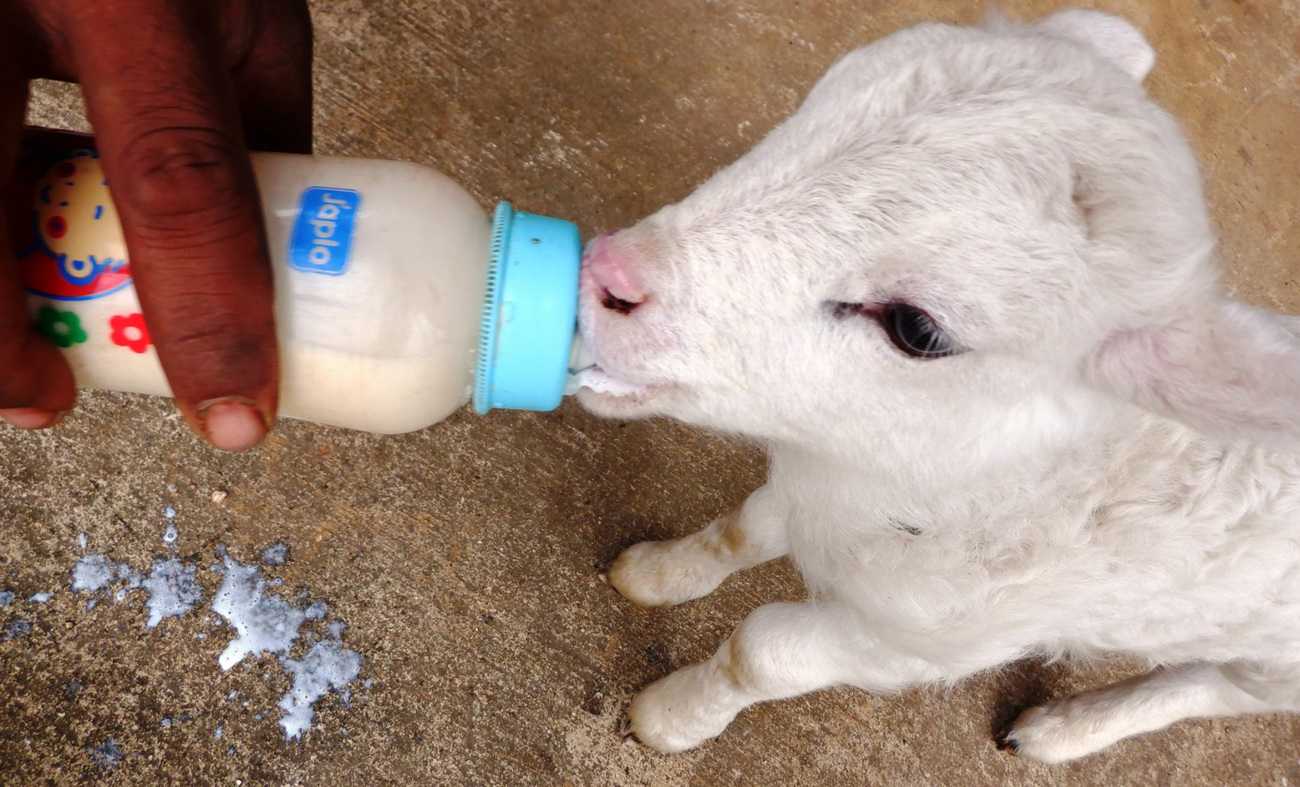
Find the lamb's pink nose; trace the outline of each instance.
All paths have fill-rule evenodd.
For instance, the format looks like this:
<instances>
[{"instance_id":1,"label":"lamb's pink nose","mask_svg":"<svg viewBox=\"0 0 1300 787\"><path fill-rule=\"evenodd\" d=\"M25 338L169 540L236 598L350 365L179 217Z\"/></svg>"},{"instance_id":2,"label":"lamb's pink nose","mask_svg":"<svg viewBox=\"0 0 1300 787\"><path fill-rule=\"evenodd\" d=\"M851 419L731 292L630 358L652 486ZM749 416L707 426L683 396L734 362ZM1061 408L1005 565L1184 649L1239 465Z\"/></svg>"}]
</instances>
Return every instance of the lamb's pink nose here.
<instances>
[{"instance_id":1,"label":"lamb's pink nose","mask_svg":"<svg viewBox=\"0 0 1300 787\"><path fill-rule=\"evenodd\" d=\"M647 297L643 285L627 264L626 256L612 239L614 233L608 233L595 239L586 246L583 257L583 275L604 307L622 314L628 314L646 301Z\"/></svg>"}]
</instances>

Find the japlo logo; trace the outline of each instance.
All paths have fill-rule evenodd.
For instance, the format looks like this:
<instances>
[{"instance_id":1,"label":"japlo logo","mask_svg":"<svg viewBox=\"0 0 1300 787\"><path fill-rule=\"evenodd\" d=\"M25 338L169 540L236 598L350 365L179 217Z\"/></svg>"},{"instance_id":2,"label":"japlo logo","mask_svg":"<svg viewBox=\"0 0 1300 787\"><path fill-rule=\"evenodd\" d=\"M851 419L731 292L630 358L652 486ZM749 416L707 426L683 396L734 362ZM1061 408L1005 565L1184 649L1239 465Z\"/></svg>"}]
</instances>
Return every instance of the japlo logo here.
<instances>
[{"instance_id":1,"label":"japlo logo","mask_svg":"<svg viewBox=\"0 0 1300 787\"><path fill-rule=\"evenodd\" d=\"M311 187L303 191L288 250L288 264L293 270L337 276L346 273L357 212L361 201L361 194L353 190Z\"/></svg>"}]
</instances>

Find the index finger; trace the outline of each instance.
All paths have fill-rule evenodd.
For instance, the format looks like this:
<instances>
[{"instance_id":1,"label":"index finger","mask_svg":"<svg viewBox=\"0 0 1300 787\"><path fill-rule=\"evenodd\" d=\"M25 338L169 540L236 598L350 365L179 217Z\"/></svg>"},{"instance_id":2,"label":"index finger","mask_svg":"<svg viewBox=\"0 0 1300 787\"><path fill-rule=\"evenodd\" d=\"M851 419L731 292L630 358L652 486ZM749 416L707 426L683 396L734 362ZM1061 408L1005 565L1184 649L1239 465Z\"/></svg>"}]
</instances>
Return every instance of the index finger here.
<instances>
[{"instance_id":1,"label":"index finger","mask_svg":"<svg viewBox=\"0 0 1300 787\"><path fill-rule=\"evenodd\" d=\"M262 440L275 416L278 397L278 358L274 329L271 273L259 198L241 129L235 98L210 4L188 0L121 0L111 3L80 3L68 23L74 64L123 228L140 301L163 368L181 412L191 426L219 449L242 450Z\"/></svg>"}]
</instances>

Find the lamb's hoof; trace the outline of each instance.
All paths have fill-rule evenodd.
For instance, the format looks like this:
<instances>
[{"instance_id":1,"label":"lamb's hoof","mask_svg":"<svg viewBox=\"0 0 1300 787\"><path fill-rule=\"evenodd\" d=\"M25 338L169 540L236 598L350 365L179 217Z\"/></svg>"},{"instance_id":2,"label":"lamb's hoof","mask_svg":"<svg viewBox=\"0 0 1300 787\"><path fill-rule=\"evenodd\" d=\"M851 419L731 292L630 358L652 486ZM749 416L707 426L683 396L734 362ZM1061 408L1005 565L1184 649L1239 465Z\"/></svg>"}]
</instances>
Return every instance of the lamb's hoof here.
<instances>
[{"instance_id":1,"label":"lamb's hoof","mask_svg":"<svg viewBox=\"0 0 1300 787\"><path fill-rule=\"evenodd\" d=\"M1013 729L1013 725L1008 725L995 734L994 739L995 744L998 750L1005 753L1010 756L1016 756L1019 752L1019 746L1018 742L1010 738Z\"/></svg>"},{"instance_id":2,"label":"lamb's hoof","mask_svg":"<svg viewBox=\"0 0 1300 787\"><path fill-rule=\"evenodd\" d=\"M622 741L622 745L634 745L639 746L643 745L632 729L632 722L630 718L624 718L621 723L618 733Z\"/></svg>"}]
</instances>

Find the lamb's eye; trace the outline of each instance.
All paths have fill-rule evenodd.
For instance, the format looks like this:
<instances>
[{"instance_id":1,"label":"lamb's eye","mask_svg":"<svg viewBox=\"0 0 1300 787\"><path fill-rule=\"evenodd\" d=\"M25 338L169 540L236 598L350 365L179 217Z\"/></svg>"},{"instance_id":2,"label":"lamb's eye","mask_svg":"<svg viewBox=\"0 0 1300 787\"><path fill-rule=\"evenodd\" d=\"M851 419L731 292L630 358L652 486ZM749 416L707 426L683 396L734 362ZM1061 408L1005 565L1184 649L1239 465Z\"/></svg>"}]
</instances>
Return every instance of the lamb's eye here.
<instances>
[{"instance_id":1,"label":"lamb's eye","mask_svg":"<svg viewBox=\"0 0 1300 787\"><path fill-rule=\"evenodd\" d=\"M877 304L838 302L830 304L832 316L840 319L853 315L860 315L873 319L879 323L892 343L901 351L912 357L924 359L933 359L959 354L965 349L954 342L924 310L906 303L896 302Z\"/></svg>"},{"instance_id":2,"label":"lamb's eye","mask_svg":"<svg viewBox=\"0 0 1300 787\"><path fill-rule=\"evenodd\" d=\"M914 357L928 359L938 358L957 354L961 350L942 330L928 314L920 309L905 303L889 303L881 306L877 318L893 343L902 351Z\"/></svg>"}]
</instances>

